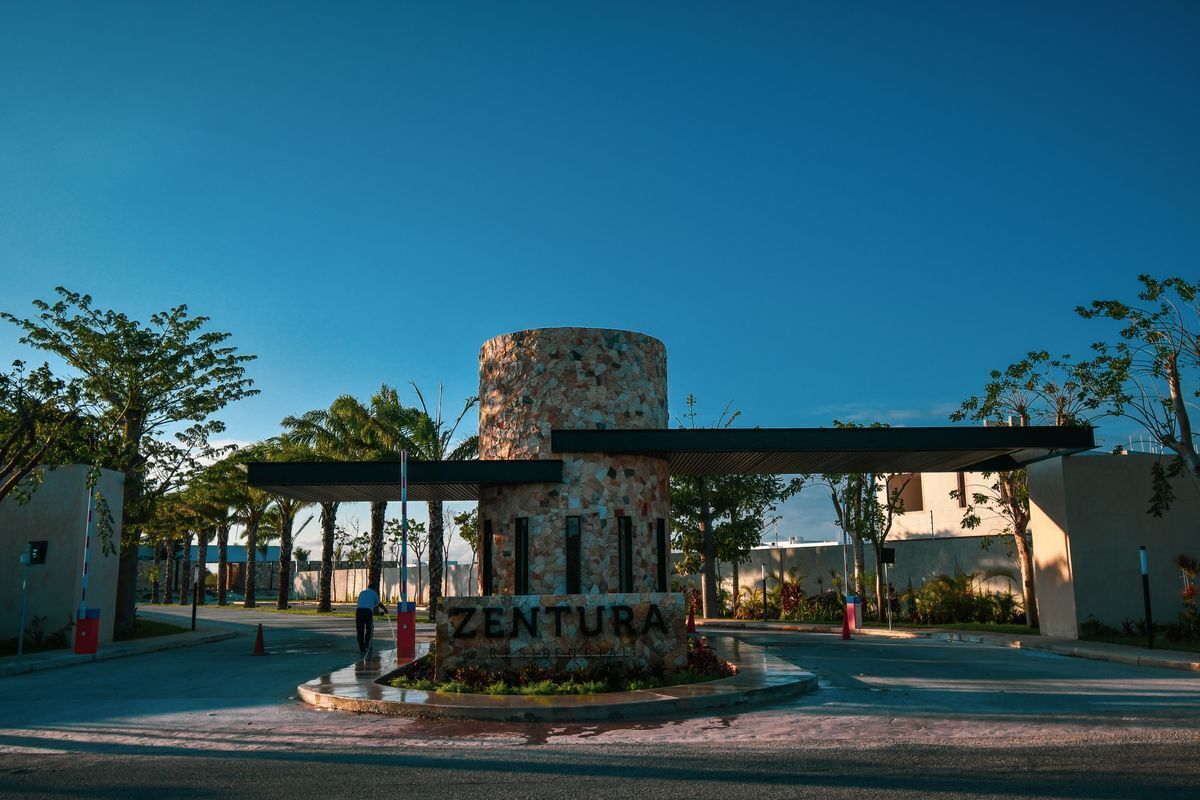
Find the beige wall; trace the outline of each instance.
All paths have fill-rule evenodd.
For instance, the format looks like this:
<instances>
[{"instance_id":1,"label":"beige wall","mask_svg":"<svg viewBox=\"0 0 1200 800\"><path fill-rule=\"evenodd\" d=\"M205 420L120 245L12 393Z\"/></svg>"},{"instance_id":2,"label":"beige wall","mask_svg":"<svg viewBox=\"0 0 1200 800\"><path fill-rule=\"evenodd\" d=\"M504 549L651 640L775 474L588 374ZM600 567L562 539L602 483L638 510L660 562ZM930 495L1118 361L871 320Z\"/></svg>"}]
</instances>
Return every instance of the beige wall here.
<instances>
[{"instance_id":1,"label":"beige wall","mask_svg":"<svg viewBox=\"0 0 1200 800\"><path fill-rule=\"evenodd\" d=\"M1150 468L1159 457L1145 454L1076 456L1033 464L1029 471L1036 582L1043 635L1076 637L1078 624L1090 617L1117 627L1124 619L1141 620L1144 616L1138 546L1145 545L1148 549L1153 616L1157 623L1175 623L1182 607L1180 597L1182 586L1178 569L1171 563L1180 552L1200 556L1200 497L1193 486L1181 478L1174 483L1177 499L1170 512L1160 519L1146 513L1151 492Z\"/></svg>"},{"instance_id":2,"label":"beige wall","mask_svg":"<svg viewBox=\"0 0 1200 800\"><path fill-rule=\"evenodd\" d=\"M367 570L363 568L335 569L332 584L332 600L336 603L353 602L367 584ZM475 596L479 595L477 583L478 564L461 563L448 565L444 570L444 579L448 576L449 584L447 596ZM317 600L319 592L319 570L306 570L296 574L293 581L293 600ZM408 569L408 597L410 601L424 603L429 597L429 578L428 565L421 564L421 599L417 597L418 581L417 566L410 562ZM385 603L390 605L399 598L400 572L399 567L385 567L382 572L381 583L381 595Z\"/></svg>"},{"instance_id":3,"label":"beige wall","mask_svg":"<svg viewBox=\"0 0 1200 800\"><path fill-rule=\"evenodd\" d=\"M27 504L19 504L10 496L0 503L0 564L7 579L0 581L0 639L14 639L18 634L21 598L22 568L19 559L29 540L48 540L46 564L29 567L26 619L26 632L30 631L33 617L44 617L43 630L50 634L73 622L80 603L87 497L85 482L87 467L78 464L45 471L45 480ZM111 642L113 628L118 560L115 548L119 542L124 474L103 470L98 488L109 504L113 517L113 551L107 556L96 532L92 535L87 607L101 609L99 642ZM73 643L73 627L68 641Z\"/></svg>"},{"instance_id":4,"label":"beige wall","mask_svg":"<svg viewBox=\"0 0 1200 800\"><path fill-rule=\"evenodd\" d=\"M1003 542L997 541L987 549L982 548L982 536L957 536L951 537L902 540L887 543L896 549L896 563L889 568L889 577L899 592L903 592L910 578L915 589L925 581L939 574L976 573L984 576L977 585L988 591L1010 591L1017 596L1021 595L1018 566L1009 555ZM761 565L765 562L772 586L779 577L781 566L785 575L803 576L803 590L810 595L831 587L830 569L842 574L843 564L842 547L836 544L805 544L757 548L752 550L748 562L740 565L739 575L741 587L761 587ZM732 568L727 562L720 566L724 589L732 591ZM873 547L867 546L865 556L865 567L869 572L876 569ZM848 548L848 559L853 570L853 552ZM1007 573L1015 578L1002 577L1000 573Z\"/></svg>"},{"instance_id":5,"label":"beige wall","mask_svg":"<svg viewBox=\"0 0 1200 800\"><path fill-rule=\"evenodd\" d=\"M984 525L978 532L966 531L961 525L964 509L958 500L950 498L950 492L958 488L958 472L943 473L922 473L918 475L920 502L913 504L911 495L916 494L912 485L908 487L905 498L908 511L895 517L889 537L892 541L965 535L969 536L988 533L998 520L983 519ZM965 473L967 492L977 491L984 480L979 473Z\"/></svg>"}]
</instances>

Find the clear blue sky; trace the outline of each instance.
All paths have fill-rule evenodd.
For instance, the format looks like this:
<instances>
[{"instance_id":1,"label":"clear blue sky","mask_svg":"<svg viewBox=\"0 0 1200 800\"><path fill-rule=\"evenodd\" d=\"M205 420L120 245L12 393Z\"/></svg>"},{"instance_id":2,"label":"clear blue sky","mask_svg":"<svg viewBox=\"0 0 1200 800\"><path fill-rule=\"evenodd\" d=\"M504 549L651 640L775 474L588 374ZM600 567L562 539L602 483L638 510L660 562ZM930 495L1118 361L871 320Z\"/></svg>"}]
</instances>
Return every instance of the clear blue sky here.
<instances>
[{"instance_id":1,"label":"clear blue sky","mask_svg":"<svg viewBox=\"0 0 1200 800\"><path fill-rule=\"evenodd\" d=\"M475 391L477 347L493 335L529 326L580 325L638 329L661 338L668 347L672 413L694 392L712 417L730 400L751 426L820 425L839 418L936 425L995 368L1036 347L1079 354L1108 331L1073 316L1074 306L1100 296L1132 296L1137 272L1196 276L1200 241L1200 7L1193 3L813 3L445 4L9 2L0 19L0 308L20 313L60 283L138 316L184 301L258 358L251 372L263 394L224 413L232 439L272 435L281 416L325 405L340 391L366 395L381 382L444 385L454 402ZM0 359L23 355L12 329L0 333Z\"/></svg>"}]
</instances>

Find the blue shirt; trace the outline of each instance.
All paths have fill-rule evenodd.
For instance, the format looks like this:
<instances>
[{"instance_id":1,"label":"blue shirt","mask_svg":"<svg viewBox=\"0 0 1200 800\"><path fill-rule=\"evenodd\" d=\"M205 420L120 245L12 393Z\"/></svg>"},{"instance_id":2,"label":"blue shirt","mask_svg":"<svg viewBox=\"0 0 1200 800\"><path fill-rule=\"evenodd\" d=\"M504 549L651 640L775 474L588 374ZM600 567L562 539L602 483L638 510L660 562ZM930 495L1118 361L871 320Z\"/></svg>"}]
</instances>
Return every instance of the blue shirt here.
<instances>
[{"instance_id":1,"label":"blue shirt","mask_svg":"<svg viewBox=\"0 0 1200 800\"><path fill-rule=\"evenodd\" d=\"M357 609L365 609L373 611L380 603L380 597L378 593L370 588L366 588L358 595Z\"/></svg>"}]
</instances>

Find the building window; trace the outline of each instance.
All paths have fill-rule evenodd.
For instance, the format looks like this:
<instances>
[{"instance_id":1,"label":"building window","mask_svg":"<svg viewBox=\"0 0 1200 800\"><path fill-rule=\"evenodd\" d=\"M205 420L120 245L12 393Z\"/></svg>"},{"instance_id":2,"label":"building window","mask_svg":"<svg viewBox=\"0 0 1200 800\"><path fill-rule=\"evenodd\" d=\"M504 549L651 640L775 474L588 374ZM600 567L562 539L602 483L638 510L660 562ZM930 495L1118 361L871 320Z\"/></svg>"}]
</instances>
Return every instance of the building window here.
<instances>
[{"instance_id":1,"label":"building window","mask_svg":"<svg viewBox=\"0 0 1200 800\"><path fill-rule=\"evenodd\" d=\"M968 502L965 472L957 472L958 508L967 508Z\"/></svg>"},{"instance_id":2,"label":"building window","mask_svg":"<svg viewBox=\"0 0 1200 800\"><path fill-rule=\"evenodd\" d=\"M894 476L887 481L887 498L888 502L899 493L899 500L905 513L924 510L921 473L909 473Z\"/></svg>"},{"instance_id":3,"label":"building window","mask_svg":"<svg viewBox=\"0 0 1200 800\"><path fill-rule=\"evenodd\" d=\"M514 595L529 595L529 519L524 517L518 517L516 521L515 544L515 580Z\"/></svg>"},{"instance_id":4,"label":"building window","mask_svg":"<svg viewBox=\"0 0 1200 800\"><path fill-rule=\"evenodd\" d=\"M566 594L581 594L581 518L577 516L570 516L566 518L565 539L566 583Z\"/></svg>"},{"instance_id":5,"label":"building window","mask_svg":"<svg viewBox=\"0 0 1200 800\"><path fill-rule=\"evenodd\" d=\"M619 591L624 593L633 592L633 545L632 518L627 516L618 516L617 522L619 561Z\"/></svg>"},{"instance_id":6,"label":"building window","mask_svg":"<svg viewBox=\"0 0 1200 800\"><path fill-rule=\"evenodd\" d=\"M482 587L482 592L485 597L494 594L493 573L493 524L491 520L485 520L484 525L481 559Z\"/></svg>"},{"instance_id":7,"label":"building window","mask_svg":"<svg viewBox=\"0 0 1200 800\"><path fill-rule=\"evenodd\" d=\"M670 550L668 544L665 519L657 518L656 525L657 562L656 590L660 592L668 592L668 573L670 557Z\"/></svg>"}]
</instances>

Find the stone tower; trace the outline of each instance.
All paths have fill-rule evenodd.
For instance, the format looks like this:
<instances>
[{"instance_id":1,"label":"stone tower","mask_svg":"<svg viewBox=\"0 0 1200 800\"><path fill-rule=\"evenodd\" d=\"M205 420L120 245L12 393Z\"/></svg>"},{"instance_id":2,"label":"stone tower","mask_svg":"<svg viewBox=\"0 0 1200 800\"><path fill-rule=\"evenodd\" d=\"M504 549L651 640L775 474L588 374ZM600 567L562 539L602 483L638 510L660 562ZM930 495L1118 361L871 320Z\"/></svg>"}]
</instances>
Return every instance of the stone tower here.
<instances>
[{"instance_id":1,"label":"stone tower","mask_svg":"<svg viewBox=\"0 0 1200 800\"><path fill-rule=\"evenodd\" d=\"M480 594L551 595L665 591L660 561L669 558L669 547L663 548L669 511L669 472L666 460L645 456L551 453L552 429L661 429L667 427L666 352L661 340L629 331L581 328L552 328L521 331L496 337L482 345L480 356L480 459L562 459L564 483L490 487L480 490Z\"/></svg>"}]
</instances>

